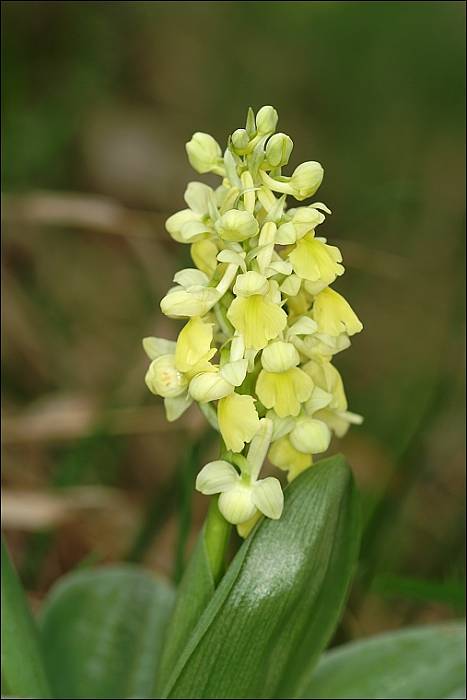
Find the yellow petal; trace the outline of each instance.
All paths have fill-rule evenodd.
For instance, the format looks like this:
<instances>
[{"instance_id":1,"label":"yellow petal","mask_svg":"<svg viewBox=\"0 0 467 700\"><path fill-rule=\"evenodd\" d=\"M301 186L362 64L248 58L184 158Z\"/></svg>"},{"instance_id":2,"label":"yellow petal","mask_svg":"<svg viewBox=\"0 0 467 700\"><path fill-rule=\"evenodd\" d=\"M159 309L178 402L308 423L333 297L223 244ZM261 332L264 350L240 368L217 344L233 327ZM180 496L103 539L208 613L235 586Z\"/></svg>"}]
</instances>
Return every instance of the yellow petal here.
<instances>
[{"instance_id":1,"label":"yellow petal","mask_svg":"<svg viewBox=\"0 0 467 700\"><path fill-rule=\"evenodd\" d=\"M291 481L312 464L312 460L311 456L300 452L293 447L287 435L274 442L269 451L269 459L272 464L283 470L288 472L288 480Z\"/></svg>"},{"instance_id":2,"label":"yellow petal","mask_svg":"<svg viewBox=\"0 0 467 700\"><path fill-rule=\"evenodd\" d=\"M193 243L190 249L191 257L197 268L205 273L211 278L215 271L217 266L217 261L216 257L218 253L218 249L214 242L210 240L201 240Z\"/></svg>"},{"instance_id":3,"label":"yellow petal","mask_svg":"<svg viewBox=\"0 0 467 700\"><path fill-rule=\"evenodd\" d=\"M309 399L312 391L313 385L311 378L302 370L298 368L292 368L284 372L278 373L267 372L264 370L261 371L256 384L256 392L258 397L265 407L269 409L273 408L278 416L281 418L288 416L296 416L300 413L301 404Z\"/></svg>"},{"instance_id":4,"label":"yellow petal","mask_svg":"<svg viewBox=\"0 0 467 700\"><path fill-rule=\"evenodd\" d=\"M314 238L313 234L308 234L299 241L288 257L293 266L294 272L302 278L311 282L315 283L314 293L319 292L316 282L323 288L333 282L340 275L344 274L344 267L340 264L342 258L338 247L330 246L318 239Z\"/></svg>"},{"instance_id":5,"label":"yellow petal","mask_svg":"<svg viewBox=\"0 0 467 700\"><path fill-rule=\"evenodd\" d=\"M263 349L268 344L269 340L275 339L285 327L287 322L287 316L284 310L278 305L261 295L254 295L247 297L238 297L232 301L227 316L237 331L243 335L246 348Z\"/></svg>"},{"instance_id":6,"label":"yellow petal","mask_svg":"<svg viewBox=\"0 0 467 700\"><path fill-rule=\"evenodd\" d=\"M311 300L309 295L304 289L300 289L296 294L292 296L288 296L287 301L287 305L289 312L291 316L300 316L305 314L309 311Z\"/></svg>"},{"instance_id":7,"label":"yellow petal","mask_svg":"<svg viewBox=\"0 0 467 700\"><path fill-rule=\"evenodd\" d=\"M337 336L345 332L350 336L361 331L364 327L344 297L332 289L326 288L317 295L314 301L313 310L313 318L318 324L320 332L332 336Z\"/></svg>"},{"instance_id":8,"label":"yellow petal","mask_svg":"<svg viewBox=\"0 0 467 700\"><path fill-rule=\"evenodd\" d=\"M180 372L187 373L193 372L195 367L199 372L198 365L202 362L213 356L215 350L210 348L213 337L213 329L212 324L206 323L199 317L193 317L184 327L180 333L177 340L175 355L175 363L176 367Z\"/></svg>"},{"instance_id":9,"label":"yellow petal","mask_svg":"<svg viewBox=\"0 0 467 700\"><path fill-rule=\"evenodd\" d=\"M237 453L243 450L245 443L249 443L259 428L260 422L254 403L253 397L249 395L242 395L237 393L233 393L219 400L217 412L220 432L227 448Z\"/></svg>"},{"instance_id":10,"label":"yellow petal","mask_svg":"<svg viewBox=\"0 0 467 700\"><path fill-rule=\"evenodd\" d=\"M248 536L256 524L262 516L261 512L257 510L254 516L247 521L237 525L237 531L240 537L244 539Z\"/></svg>"}]
</instances>

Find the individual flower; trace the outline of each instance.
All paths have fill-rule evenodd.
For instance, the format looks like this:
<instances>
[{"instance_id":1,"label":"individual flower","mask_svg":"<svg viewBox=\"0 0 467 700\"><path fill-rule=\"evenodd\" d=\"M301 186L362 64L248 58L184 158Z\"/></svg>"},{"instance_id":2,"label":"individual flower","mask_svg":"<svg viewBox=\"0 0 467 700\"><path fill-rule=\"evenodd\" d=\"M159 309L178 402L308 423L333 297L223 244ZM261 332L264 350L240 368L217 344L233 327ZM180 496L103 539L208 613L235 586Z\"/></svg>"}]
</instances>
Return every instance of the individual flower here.
<instances>
[{"instance_id":1,"label":"individual flower","mask_svg":"<svg viewBox=\"0 0 467 700\"><path fill-rule=\"evenodd\" d=\"M221 161L221 150L219 145L211 135L201 132L196 132L191 139L186 145L186 149L189 161L193 168L200 173L213 172L219 172Z\"/></svg>"},{"instance_id":2,"label":"individual flower","mask_svg":"<svg viewBox=\"0 0 467 700\"><path fill-rule=\"evenodd\" d=\"M301 369L297 366L300 361L299 354L293 344L282 341L276 341L267 346L262 352L261 361L263 368L260 373L256 385L256 392L263 405L269 409L273 409L278 416L282 418L288 416L296 416L300 413L301 404L309 399L313 386L311 378Z\"/></svg>"},{"instance_id":3,"label":"individual flower","mask_svg":"<svg viewBox=\"0 0 467 700\"><path fill-rule=\"evenodd\" d=\"M289 255L289 259L292 264L294 272L301 278L307 281L305 286L308 291L313 294L318 294L326 287L334 282L336 278L344 273L344 267L340 264L342 261L342 256L338 248L334 246L327 245L326 239L319 238L315 238L313 233L308 233L298 241L296 245Z\"/></svg>"},{"instance_id":4,"label":"individual flower","mask_svg":"<svg viewBox=\"0 0 467 700\"><path fill-rule=\"evenodd\" d=\"M318 189L323 179L324 171L320 163L313 161L309 161L297 166L291 177L280 176L275 179L262 170L261 175L263 183L273 191L292 195L296 199L300 201L312 196Z\"/></svg>"},{"instance_id":5,"label":"individual flower","mask_svg":"<svg viewBox=\"0 0 467 700\"><path fill-rule=\"evenodd\" d=\"M271 297L274 291L267 279L253 270L238 276L234 288L235 298L232 302L227 313L227 317L237 331L243 335L246 347L259 350L265 347L269 341L277 337L287 324L287 316L284 310Z\"/></svg>"},{"instance_id":6,"label":"individual flower","mask_svg":"<svg viewBox=\"0 0 467 700\"><path fill-rule=\"evenodd\" d=\"M188 408L192 401L188 393L188 386L192 378L200 372L213 370L210 360L216 352L216 348L210 348L213 337L212 324L204 322L201 318L195 317L186 324L180 333L176 343L163 339L150 337L143 340L143 346L151 362L145 377L146 383L151 392L164 398L167 417L169 421L176 419Z\"/></svg>"},{"instance_id":7,"label":"individual flower","mask_svg":"<svg viewBox=\"0 0 467 700\"><path fill-rule=\"evenodd\" d=\"M240 461L241 468L240 472L229 462L225 460L216 460L205 465L198 475L196 482L196 489L207 495L220 494L218 503L219 509L228 522L237 525L243 524L254 518L258 512L272 519L280 518L283 507L283 495L280 483L276 478L272 477L258 479L260 470L268 449L272 430L271 421L262 418L252 442L246 459Z\"/></svg>"}]
</instances>

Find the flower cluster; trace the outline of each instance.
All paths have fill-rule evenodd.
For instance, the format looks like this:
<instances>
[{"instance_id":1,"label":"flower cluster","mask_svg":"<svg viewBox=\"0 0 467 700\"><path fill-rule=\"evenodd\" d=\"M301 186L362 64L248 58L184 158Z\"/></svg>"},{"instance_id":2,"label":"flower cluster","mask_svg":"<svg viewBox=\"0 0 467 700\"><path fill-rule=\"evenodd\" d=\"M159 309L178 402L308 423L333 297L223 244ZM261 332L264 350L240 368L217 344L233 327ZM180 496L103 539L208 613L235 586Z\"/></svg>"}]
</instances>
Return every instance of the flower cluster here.
<instances>
[{"instance_id":1,"label":"flower cluster","mask_svg":"<svg viewBox=\"0 0 467 700\"><path fill-rule=\"evenodd\" d=\"M314 195L323 180L323 168L316 160L300 164L289 177L282 174L292 152L292 140L284 133L275 133L278 117L275 108L265 105L256 115L249 109L245 129L238 129L230 136L225 153L210 135L196 132L186 146L189 162L198 173L214 173L223 179L216 189L199 182L189 183L184 196L187 207L168 218L165 228L175 241L189 245L194 267L178 271L173 286L161 301L161 309L168 317L187 320L176 341L148 337L142 342L151 362L145 378L150 391L164 398L168 421L178 419L194 400L221 435L226 448L225 458L208 464L199 473L196 486L203 494L220 494L219 507L224 517L245 533L260 513L272 518L281 517L283 498L280 482L274 477L258 479L264 458L287 473L289 481L311 465L313 456L328 450L332 433L342 437L351 423L361 423L361 417L349 412L341 376L332 363L333 356L350 345L350 337L362 330L362 324L346 300L330 286L344 273L341 252L315 231L331 211L319 202L287 209L287 194L300 202Z\"/></svg>"}]
</instances>

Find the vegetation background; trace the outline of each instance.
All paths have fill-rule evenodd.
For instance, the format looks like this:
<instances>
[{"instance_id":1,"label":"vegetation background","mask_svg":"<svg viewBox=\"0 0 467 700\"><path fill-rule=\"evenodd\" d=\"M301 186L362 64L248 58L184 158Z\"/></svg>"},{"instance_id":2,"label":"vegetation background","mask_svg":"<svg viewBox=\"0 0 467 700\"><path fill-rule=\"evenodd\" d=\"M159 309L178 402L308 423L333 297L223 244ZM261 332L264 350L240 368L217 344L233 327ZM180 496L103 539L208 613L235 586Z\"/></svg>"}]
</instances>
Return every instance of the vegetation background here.
<instances>
[{"instance_id":1,"label":"vegetation background","mask_svg":"<svg viewBox=\"0 0 467 700\"><path fill-rule=\"evenodd\" d=\"M339 359L352 409L365 415L365 423L331 448L343 452L351 463L363 497L365 524L361 561L348 609L336 638L340 641L411 623L448 619L462 612L464 571L464 194L464 2L7 2L2 3L3 89L3 525L15 561L32 600L37 606L56 579L76 567L129 559L178 580L206 510L207 500L193 492L194 474L217 450L196 407L176 424L166 424L161 402L147 392L141 337L154 334L175 337L179 326L162 316L157 306L177 269L188 263L187 251L165 234L164 219L182 206L185 184L196 177L188 164L183 145L197 129L211 133L221 142L244 121L247 107L272 104L279 110L280 126L296 143L291 165L307 159L321 160L326 171L319 197L333 209L323 234L342 248L348 271L339 284L365 323L365 331Z\"/></svg>"}]
</instances>

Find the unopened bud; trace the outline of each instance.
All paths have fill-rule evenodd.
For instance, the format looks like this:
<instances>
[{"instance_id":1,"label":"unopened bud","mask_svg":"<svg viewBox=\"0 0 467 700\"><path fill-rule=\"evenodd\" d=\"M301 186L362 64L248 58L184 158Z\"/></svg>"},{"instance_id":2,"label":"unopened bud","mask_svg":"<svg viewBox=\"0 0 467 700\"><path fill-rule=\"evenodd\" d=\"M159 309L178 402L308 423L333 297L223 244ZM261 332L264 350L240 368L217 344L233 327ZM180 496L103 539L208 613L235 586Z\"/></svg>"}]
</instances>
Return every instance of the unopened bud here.
<instances>
[{"instance_id":1,"label":"unopened bud","mask_svg":"<svg viewBox=\"0 0 467 700\"><path fill-rule=\"evenodd\" d=\"M266 135L274 132L278 121L278 114L276 110L271 106L263 106L258 112L256 116L256 125L258 134L262 135Z\"/></svg>"},{"instance_id":2,"label":"unopened bud","mask_svg":"<svg viewBox=\"0 0 467 700\"><path fill-rule=\"evenodd\" d=\"M213 137L208 134L201 132L196 132L191 139L186 145L186 149L189 161L193 168L200 173L204 173L212 171L218 164L221 157L221 150L219 145Z\"/></svg>"},{"instance_id":3,"label":"unopened bud","mask_svg":"<svg viewBox=\"0 0 467 700\"><path fill-rule=\"evenodd\" d=\"M279 133L272 136L269 140L266 146L266 157L269 164L274 168L283 166L288 163L293 147L293 143L290 137L282 133Z\"/></svg>"}]
</instances>

